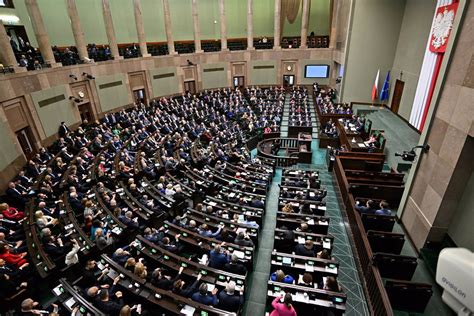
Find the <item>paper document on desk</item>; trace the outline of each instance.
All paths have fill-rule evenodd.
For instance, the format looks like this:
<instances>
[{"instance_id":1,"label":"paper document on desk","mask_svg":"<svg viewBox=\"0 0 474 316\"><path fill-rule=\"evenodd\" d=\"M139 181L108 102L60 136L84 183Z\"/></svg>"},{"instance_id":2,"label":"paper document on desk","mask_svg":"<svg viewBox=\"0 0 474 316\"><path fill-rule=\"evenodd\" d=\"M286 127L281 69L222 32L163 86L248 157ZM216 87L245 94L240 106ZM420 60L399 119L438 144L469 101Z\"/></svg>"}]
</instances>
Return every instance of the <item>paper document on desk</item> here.
<instances>
[{"instance_id":1,"label":"paper document on desk","mask_svg":"<svg viewBox=\"0 0 474 316\"><path fill-rule=\"evenodd\" d=\"M331 243L329 242L323 241L323 248L326 249L331 249Z\"/></svg>"},{"instance_id":2,"label":"paper document on desk","mask_svg":"<svg viewBox=\"0 0 474 316\"><path fill-rule=\"evenodd\" d=\"M363 148L365 148L367 146L363 143L358 143L358 147Z\"/></svg>"},{"instance_id":3,"label":"paper document on desk","mask_svg":"<svg viewBox=\"0 0 474 316\"><path fill-rule=\"evenodd\" d=\"M210 201L212 202L207 203L212 206L216 206L218 204L216 202Z\"/></svg>"},{"instance_id":4,"label":"paper document on desk","mask_svg":"<svg viewBox=\"0 0 474 316\"><path fill-rule=\"evenodd\" d=\"M305 238L301 237L298 237L297 240L299 244L305 244Z\"/></svg>"},{"instance_id":5,"label":"paper document on desk","mask_svg":"<svg viewBox=\"0 0 474 316\"><path fill-rule=\"evenodd\" d=\"M183 315L187 315L191 316L194 315L196 308L193 307L188 305L186 305L180 310L180 314Z\"/></svg>"},{"instance_id":6,"label":"paper document on desk","mask_svg":"<svg viewBox=\"0 0 474 316\"><path fill-rule=\"evenodd\" d=\"M56 296L60 296L62 294L61 289L62 285L60 285L56 287L53 289L53 292Z\"/></svg>"},{"instance_id":7,"label":"paper document on desk","mask_svg":"<svg viewBox=\"0 0 474 316\"><path fill-rule=\"evenodd\" d=\"M314 197L315 195L315 193L314 192L310 192L309 195L310 197Z\"/></svg>"},{"instance_id":8,"label":"paper document on desk","mask_svg":"<svg viewBox=\"0 0 474 316\"><path fill-rule=\"evenodd\" d=\"M70 298L62 304L64 304L69 310L72 310L74 306L76 303L75 299L73 298L75 297L72 297Z\"/></svg>"},{"instance_id":9,"label":"paper document on desk","mask_svg":"<svg viewBox=\"0 0 474 316\"><path fill-rule=\"evenodd\" d=\"M305 264L305 271L308 272L314 272L314 266L312 265Z\"/></svg>"},{"instance_id":10,"label":"paper document on desk","mask_svg":"<svg viewBox=\"0 0 474 316\"><path fill-rule=\"evenodd\" d=\"M235 250L234 250L233 254L234 254L238 257L236 258L243 259L245 258L245 253L241 251Z\"/></svg>"},{"instance_id":11,"label":"paper document on desk","mask_svg":"<svg viewBox=\"0 0 474 316\"><path fill-rule=\"evenodd\" d=\"M311 219L307 221L307 224L310 225L314 225L315 224L314 219Z\"/></svg>"}]
</instances>

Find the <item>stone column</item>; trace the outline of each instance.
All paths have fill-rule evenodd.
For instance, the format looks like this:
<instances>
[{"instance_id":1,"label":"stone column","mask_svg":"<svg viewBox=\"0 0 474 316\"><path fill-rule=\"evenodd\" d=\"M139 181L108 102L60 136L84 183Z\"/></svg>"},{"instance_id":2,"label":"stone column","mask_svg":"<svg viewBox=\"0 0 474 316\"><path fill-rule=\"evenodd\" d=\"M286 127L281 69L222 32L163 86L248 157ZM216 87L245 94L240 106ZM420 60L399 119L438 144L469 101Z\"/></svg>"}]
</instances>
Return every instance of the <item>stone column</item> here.
<instances>
[{"instance_id":1,"label":"stone column","mask_svg":"<svg viewBox=\"0 0 474 316\"><path fill-rule=\"evenodd\" d=\"M111 13L109 0L102 0L102 7L104 22L106 30L106 34L108 39L109 46L113 59L124 59L122 58L124 57L120 56L116 39L114 27Z\"/></svg>"},{"instance_id":2,"label":"stone column","mask_svg":"<svg viewBox=\"0 0 474 316\"><path fill-rule=\"evenodd\" d=\"M247 49L251 50L254 49L253 42L253 0L247 0Z\"/></svg>"},{"instance_id":3,"label":"stone column","mask_svg":"<svg viewBox=\"0 0 474 316\"><path fill-rule=\"evenodd\" d=\"M175 50L173 37L172 32L172 26L170 13L169 6L169 1L167 0L163 0L163 7L165 24L165 28L168 45L168 50L170 55L176 54Z\"/></svg>"},{"instance_id":4,"label":"stone column","mask_svg":"<svg viewBox=\"0 0 474 316\"><path fill-rule=\"evenodd\" d=\"M275 5L274 24L274 49L280 49L281 28L280 24L281 6L281 0L275 0Z\"/></svg>"},{"instance_id":5,"label":"stone column","mask_svg":"<svg viewBox=\"0 0 474 316\"><path fill-rule=\"evenodd\" d=\"M23 72L27 71L26 67L19 67L12 47L11 46L10 41L5 28L2 20L0 20L0 61L5 67L12 66L15 72Z\"/></svg>"},{"instance_id":6,"label":"stone column","mask_svg":"<svg viewBox=\"0 0 474 316\"><path fill-rule=\"evenodd\" d=\"M50 42L49 37L46 31L45 27L40 10L38 5L37 0L26 0L25 3L31 22L34 33L38 43L41 54L45 63L50 65L53 68L57 67L62 66L61 63L56 63Z\"/></svg>"},{"instance_id":7,"label":"stone column","mask_svg":"<svg viewBox=\"0 0 474 316\"><path fill-rule=\"evenodd\" d=\"M76 5L76 0L67 0L67 9L70 20L71 25L74 38L79 57L82 61L89 57L88 56L87 48L84 36L84 33L82 29Z\"/></svg>"},{"instance_id":8,"label":"stone column","mask_svg":"<svg viewBox=\"0 0 474 316\"><path fill-rule=\"evenodd\" d=\"M201 37L199 20L198 10L198 6L197 1L199 0L192 0L192 6L193 26L194 34L195 52L197 53L201 53L202 51L201 46L201 42L200 35Z\"/></svg>"},{"instance_id":9,"label":"stone column","mask_svg":"<svg viewBox=\"0 0 474 316\"><path fill-rule=\"evenodd\" d=\"M309 26L309 1L311 0L303 0L302 16L301 35L301 43L300 48L307 48L308 24Z\"/></svg>"},{"instance_id":10,"label":"stone column","mask_svg":"<svg viewBox=\"0 0 474 316\"><path fill-rule=\"evenodd\" d=\"M145 35L144 28L142 13L141 0L133 0L134 8L135 21L140 50L142 57L147 57L151 56L148 52L147 48L147 44Z\"/></svg>"},{"instance_id":11,"label":"stone column","mask_svg":"<svg viewBox=\"0 0 474 316\"><path fill-rule=\"evenodd\" d=\"M224 0L219 0L220 16L220 22L221 42L221 49L222 51L226 51L228 50L227 45L227 41L226 24L225 5L225 4Z\"/></svg>"},{"instance_id":12,"label":"stone column","mask_svg":"<svg viewBox=\"0 0 474 316\"><path fill-rule=\"evenodd\" d=\"M332 0L332 4L333 10L332 14L331 27L329 42L329 48L336 48L337 43L338 39L338 19L340 8L340 1L338 0Z\"/></svg>"}]
</instances>

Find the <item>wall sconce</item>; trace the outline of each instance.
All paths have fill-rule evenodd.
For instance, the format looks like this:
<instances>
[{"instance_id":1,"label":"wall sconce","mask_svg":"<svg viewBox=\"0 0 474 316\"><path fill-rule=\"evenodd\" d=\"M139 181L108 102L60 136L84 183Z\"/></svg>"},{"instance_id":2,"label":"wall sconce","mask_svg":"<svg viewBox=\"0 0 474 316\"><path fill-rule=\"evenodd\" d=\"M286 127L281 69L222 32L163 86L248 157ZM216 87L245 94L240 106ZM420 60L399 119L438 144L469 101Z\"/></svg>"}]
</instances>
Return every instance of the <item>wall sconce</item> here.
<instances>
[{"instance_id":1,"label":"wall sconce","mask_svg":"<svg viewBox=\"0 0 474 316\"><path fill-rule=\"evenodd\" d=\"M78 80L77 76L76 76L72 74L70 74L69 77L77 81Z\"/></svg>"},{"instance_id":2,"label":"wall sconce","mask_svg":"<svg viewBox=\"0 0 474 316\"><path fill-rule=\"evenodd\" d=\"M287 71L292 71L292 66L290 65L287 66Z\"/></svg>"},{"instance_id":3,"label":"wall sconce","mask_svg":"<svg viewBox=\"0 0 474 316\"><path fill-rule=\"evenodd\" d=\"M82 76L86 76L87 79L91 80L95 79L95 77L87 73L83 72L82 75Z\"/></svg>"}]
</instances>

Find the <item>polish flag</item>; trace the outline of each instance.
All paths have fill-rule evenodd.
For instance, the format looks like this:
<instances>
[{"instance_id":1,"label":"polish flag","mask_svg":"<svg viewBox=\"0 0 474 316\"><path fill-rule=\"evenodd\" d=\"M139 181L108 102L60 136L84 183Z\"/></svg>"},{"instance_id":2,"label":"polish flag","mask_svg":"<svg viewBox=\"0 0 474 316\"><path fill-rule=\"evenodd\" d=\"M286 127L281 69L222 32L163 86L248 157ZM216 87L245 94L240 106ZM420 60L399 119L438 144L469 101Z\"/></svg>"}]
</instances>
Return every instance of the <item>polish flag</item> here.
<instances>
[{"instance_id":1,"label":"polish flag","mask_svg":"<svg viewBox=\"0 0 474 316\"><path fill-rule=\"evenodd\" d=\"M371 98L373 102L377 99L378 95L378 88L379 76L380 70L378 70L373 87L372 86Z\"/></svg>"}]
</instances>

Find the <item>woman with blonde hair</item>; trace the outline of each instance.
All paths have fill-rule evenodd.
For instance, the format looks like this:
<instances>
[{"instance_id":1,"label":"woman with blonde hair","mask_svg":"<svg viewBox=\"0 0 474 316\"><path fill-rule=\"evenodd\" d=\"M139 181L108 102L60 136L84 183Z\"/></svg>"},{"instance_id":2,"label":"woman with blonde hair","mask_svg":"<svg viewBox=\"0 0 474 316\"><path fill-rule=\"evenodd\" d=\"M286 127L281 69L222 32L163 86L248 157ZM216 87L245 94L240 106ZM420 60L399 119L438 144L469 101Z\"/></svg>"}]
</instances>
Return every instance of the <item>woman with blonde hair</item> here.
<instances>
[{"instance_id":1,"label":"woman with blonde hair","mask_svg":"<svg viewBox=\"0 0 474 316\"><path fill-rule=\"evenodd\" d=\"M147 276L147 268L142 262L138 262L135 264L134 273L135 275L143 279L145 279Z\"/></svg>"},{"instance_id":2,"label":"woman with blonde hair","mask_svg":"<svg viewBox=\"0 0 474 316\"><path fill-rule=\"evenodd\" d=\"M36 211L35 214L36 223L40 229L42 229L49 226L54 225L57 223L57 219L54 218L50 216L46 215L41 211Z\"/></svg>"},{"instance_id":3,"label":"woman with blonde hair","mask_svg":"<svg viewBox=\"0 0 474 316\"><path fill-rule=\"evenodd\" d=\"M6 219L13 221L17 221L23 219L25 216L24 212L19 211L15 208L14 207L10 207L7 203L1 203L0 206L0 211Z\"/></svg>"}]
</instances>

